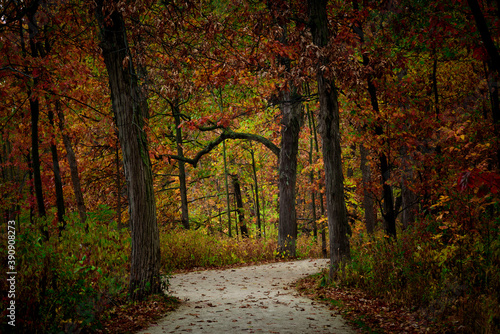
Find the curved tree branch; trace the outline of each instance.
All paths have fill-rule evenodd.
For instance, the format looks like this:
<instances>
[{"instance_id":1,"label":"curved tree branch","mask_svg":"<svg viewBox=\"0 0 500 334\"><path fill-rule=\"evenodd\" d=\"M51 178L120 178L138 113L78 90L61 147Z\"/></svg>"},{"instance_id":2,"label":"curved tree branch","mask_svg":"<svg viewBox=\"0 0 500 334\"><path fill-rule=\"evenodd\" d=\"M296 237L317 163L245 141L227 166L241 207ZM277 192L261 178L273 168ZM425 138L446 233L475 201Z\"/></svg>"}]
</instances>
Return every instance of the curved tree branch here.
<instances>
[{"instance_id":1,"label":"curved tree branch","mask_svg":"<svg viewBox=\"0 0 500 334\"><path fill-rule=\"evenodd\" d=\"M188 163L196 167L200 159L205 155L209 153L221 143L227 139L240 139L254 141L262 143L265 146L274 154L279 157L280 152L280 148L268 139L259 135L246 133L240 133L234 132L229 129L224 129L224 131L214 140L208 143L202 150L198 152L194 158L189 158L181 156L175 155L168 155L168 157L174 159Z\"/></svg>"}]
</instances>

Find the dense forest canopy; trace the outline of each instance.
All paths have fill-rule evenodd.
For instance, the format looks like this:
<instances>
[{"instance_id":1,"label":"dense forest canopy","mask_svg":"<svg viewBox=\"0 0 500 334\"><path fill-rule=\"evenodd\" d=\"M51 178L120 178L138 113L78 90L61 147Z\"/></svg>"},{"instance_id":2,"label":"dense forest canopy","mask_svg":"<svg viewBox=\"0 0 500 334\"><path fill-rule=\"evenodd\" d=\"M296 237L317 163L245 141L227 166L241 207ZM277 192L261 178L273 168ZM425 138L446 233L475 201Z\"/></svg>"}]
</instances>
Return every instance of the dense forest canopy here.
<instances>
[{"instance_id":1,"label":"dense forest canopy","mask_svg":"<svg viewBox=\"0 0 500 334\"><path fill-rule=\"evenodd\" d=\"M402 258L423 267L420 279L430 272L464 296L500 291L498 193L500 186L500 150L499 53L500 5L499 1L457 0L325 1L264 1L248 0L220 1L82 1L0 0L0 212L3 232L8 221L16 221L18 265L29 266L17 279L36 285L37 295L21 310L29 320L52 306L42 303L53 285L64 284L50 267L67 270L69 281L84 267L99 281L115 270L130 277L130 295L134 300L159 291L164 267L175 252L160 241L184 229L241 240L249 237L275 240L275 257L297 257L297 238L303 234L321 240L324 256L329 251L332 264L331 279L350 260L355 261L363 252L384 254L372 246L376 240L385 239L393 253L403 239ZM378 277L371 269L355 278L375 281L384 277L410 274L382 268ZM498 310L499 302L485 296L479 309ZM59 310L54 316L64 320L68 315ZM113 259L96 255L111 251Z\"/></svg>"}]
</instances>

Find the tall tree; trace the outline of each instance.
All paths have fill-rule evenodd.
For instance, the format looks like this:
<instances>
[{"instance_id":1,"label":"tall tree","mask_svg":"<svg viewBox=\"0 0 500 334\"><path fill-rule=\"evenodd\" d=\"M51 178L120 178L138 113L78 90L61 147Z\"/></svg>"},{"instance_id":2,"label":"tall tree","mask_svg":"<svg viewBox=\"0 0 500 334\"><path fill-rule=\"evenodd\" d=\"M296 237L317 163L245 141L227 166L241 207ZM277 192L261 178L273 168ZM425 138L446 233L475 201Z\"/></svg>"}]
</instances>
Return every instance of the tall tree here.
<instances>
[{"instance_id":1,"label":"tall tree","mask_svg":"<svg viewBox=\"0 0 500 334\"><path fill-rule=\"evenodd\" d=\"M344 193L341 152L338 95L334 78L327 74L324 69L329 66L326 56L320 56L317 71L318 92L320 105L319 116L319 130L322 140L322 148L325 172L325 185L330 242L330 256L331 262L330 279L342 261L350 260L350 245L349 241L350 229L348 222ZM314 44L320 48L320 55L329 42L327 7L327 0L308 0L309 12L309 21Z\"/></svg>"},{"instance_id":2,"label":"tall tree","mask_svg":"<svg viewBox=\"0 0 500 334\"><path fill-rule=\"evenodd\" d=\"M40 104L38 96L35 92L39 83L38 75L33 75L32 86L28 90L28 94L31 116L31 141L32 145L31 149L35 196L38 208L38 214L42 217L46 217L46 212L44 200L44 196L42 187L41 166L39 147L39 128L38 128L40 116ZM41 37L40 30L37 24L36 15L39 5L39 1L34 1L34 5L29 7L27 13L30 51L33 58L42 58L44 55L43 38ZM21 36L21 43L23 54L27 56L27 51L25 47L23 28L20 26ZM49 232L42 226L42 233L45 239L49 239ZM22 25L22 20L18 23Z\"/></svg>"},{"instance_id":3,"label":"tall tree","mask_svg":"<svg viewBox=\"0 0 500 334\"><path fill-rule=\"evenodd\" d=\"M281 149L279 159L279 215L278 238L278 253L283 256L288 257L295 257L296 253L297 226L296 211L296 193L297 161L299 134L303 119L302 107L300 97L297 93L295 88L291 86L291 91L283 91L280 106L282 115L281 128Z\"/></svg>"},{"instance_id":4,"label":"tall tree","mask_svg":"<svg viewBox=\"0 0 500 334\"><path fill-rule=\"evenodd\" d=\"M300 130L303 122L303 114L301 98L297 88L291 79L289 80L279 93L280 97L279 107L281 112L281 149L279 157L279 181L278 185L279 193L279 214L278 237L278 252L280 256L289 257L295 257L296 253L297 226L296 211L296 194L297 160L299 137ZM268 1L267 4L274 22L280 32L276 37L278 43L285 47L288 45L288 26L290 18L290 5L283 1ZM283 68L285 73L289 74L291 70L291 59L285 54L279 54L277 57L279 66Z\"/></svg>"},{"instance_id":5,"label":"tall tree","mask_svg":"<svg viewBox=\"0 0 500 334\"><path fill-rule=\"evenodd\" d=\"M181 218L182 224L185 229L190 229L187 193L186 176L185 166L185 162L182 160L178 160L179 178L180 191L181 199ZM175 139L177 148L177 152L178 156L184 157L184 153L182 143L182 130L180 126L181 118L179 107L179 103L173 102L171 105L173 115L175 122Z\"/></svg>"},{"instance_id":6,"label":"tall tree","mask_svg":"<svg viewBox=\"0 0 500 334\"><path fill-rule=\"evenodd\" d=\"M146 134L144 130L145 120L148 116L147 105L138 84L131 53L128 46L125 23L122 13L117 7L118 3L114 1L101 0L96 2L95 13L99 28L104 61L108 72L114 116L119 132L119 137L123 155L123 164L126 177L129 202L130 224L132 240L132 247L129 291L131 299L139 300L150 294L161 292L159 232L157 224L155 199L151 166L148 150Z\"/></svg>"}]
</instances>

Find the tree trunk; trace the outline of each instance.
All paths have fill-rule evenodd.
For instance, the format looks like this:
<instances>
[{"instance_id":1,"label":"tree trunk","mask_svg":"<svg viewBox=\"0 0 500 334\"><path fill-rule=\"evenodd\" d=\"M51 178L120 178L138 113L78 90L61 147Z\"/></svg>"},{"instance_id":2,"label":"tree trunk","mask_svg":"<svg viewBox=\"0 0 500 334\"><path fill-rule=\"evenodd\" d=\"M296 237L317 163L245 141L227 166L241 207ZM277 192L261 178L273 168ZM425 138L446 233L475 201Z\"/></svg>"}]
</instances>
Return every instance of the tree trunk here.
<instances>
[{"instance_id":1,"label":"tree trunk","mask_svg":"<svg viewBox=\"0 0 500 334\"><path fill-rule=\"evenodd\" d=\"M108 73L115 120L118 127L128 194L132 248L131 255L130 281L129 292L132 300L142 300L145 296L161 292L160 277L160 258L159 235L156 217L156 208L153 184L153 179L146 137L144 130L144 122L148 112L142 94L139 90L131 56L128 48L125 24L121 12L114 10L109 14L106 10L102 0L97 1L96 16L100 30L101 46L105 63Z\"/></svg>"},{"instance_id":2,"label":"tree trunk","mask_svg":"<svg viewBox=\"0 0 500 334\"><path fill-rule=\"evenodd\" d=\"M283 101L280 105L282 115L281 138L281 148L279 160L279 216L278 239L278 254L282 257L296 257L296 250L297 227L295 202L296 200L296 183L297 161L299 134L302 121L302 106L300 102L299 95L295 93L295 88L290 91L281 93Z\"/></svg>"},{"instance_id":3,"label":"tree trunk","mask_svg":"<svg viewBox=\"0 0 500 334\"><path fill-rule=\"evenodd\" d=\"M238 220L242 238L248 238L248 230L245 219L243 203L241 189L238 176L236 174L232 174L231 176L235 195L237 207Z\"/></svg>"},{"instance_id":4,"label":"tree trunk","mask_svg":"<svg viewBox=\"0 0 500 334\"><path fill-rule=\"evenodd\" d=\"M262 233L262 224L260 214L260 209L259 192L258 181L257 177L255 160L254 153L253 149L251 149L252 167L253 175L255 190L255 209L257 221L257 227L258 231L257 233L258 237L261 237Z\"/></svg>"},{"instance_id":5,"label":"tree trunk","mask_svg":"<svg viewBox=\"0 0 500 334\"><path fill-rule=\"evenodd\" d=\"M46 216L41 176L41 166L39 150L39 139L38 126L40 111L39 101L37 97L32 96L33 90L32 88L28 88L28 95L30 107L31 121L32 165L35 196L37 204L38 213L41 218ZM29 32L29 41L32 58L36 58L42 56L39 51L43 49L40 42L37 38L38 30L35 15L39 6L38 2L28 13L28 18L30 22L28 26ZM43 224L40 228L45 240L49 240L49 233ZM24 36L21 32L21 42L23 54L27 54L24 45ZM36 76L33 76L33 89L37 86L39 81Z\"/></svg>"},{"instance_id":6,"label":"tree trunk","mask_svg":"<svg viewBox=\"0 0 500 334\"><path fill-rule=\"evenodd\" d=\"M60 102L56 100L56 111L58 116L59 124L59 128L62 133L63 143L65 147L67 160L70 168L70 173L76 202L81 224L85 227L86 232L88 233L88 225L86 222L87 217L86 213L87 211L84 200L83 193L81 189L81 184L78 171L78 165L75 153L72 147L70 138L69 137L65 130L65 121L64 114L60 107Z\"/></svg>"},{"instance_id":7,"label":"tree trunk","mask_svg":"<svg viewBox=\"0 0 500 334\"><path fill-rule=\"evenodd\" d=\"M63 187L58 156L57 147L55 144L55 137L51 142L50 148L52 157L52 164L54 177L54 181L56 196L57 217L60 224L59 229L59 235L61 235L61 232L65 229L66 223L64 219L65 213L65 209ZM53 112L49 106L48 115L49 122L53 129L54 135L55 136L54 116Z\"/></svg>"},{"instance_id":8,"label":"tree trunk","mask_svg":"<svg viewBox=\"0 0 500 334\"><path fill-rule=\"evenodd\" d=\"M315 131L315 127L313 126L313 122L314 122L312 113L307 105L307 113L309 126L311 134L315 134L310 136L309 163L311 166L313 163L313 156L314 140L316 137ZM316 241L317 239L318 230L317 225L316 202L316 190L311 186L311 209L313 225L313 236ZM309 180L311 185L315 184L314 183L314 172L312 169L309 173Z\"/></svg>"},{"instance_id":9,"label":"tree trunk","mask_svg":"<svg viewBox=\"0 0 500 334\"><path fill-rule=\"evenodd\" d=\"M318 65L317 74L318 92L320 105L319 116L319 130L322 140L322 148L325 172L325 186L330 242L330 259L331 263L330 278L332 278L335 272L343 262L350 259L350 249L349 236L351 232L348 222L344 193L340 138L340 128L337 90L333 79L326 76L322 69ZM308 0L311 29L314 43L320 48L327 46L329 39L326 0ZM320 64L325 64L327 59L320 59Z\"/></svg>"},{"instance_id":10,"label":"tree trunk","mask_svg":"<svg viewBox=\"0 0 500 334\"><path fill-rule=\"evenodd\" d=\"M181 218L182 224L185 229L190 229L189 216L187 194L186 176L185 167L185 162L181 160L178 160L179 178L181 201L181 212L182 216ZM177 154L182 157L184 156L182 144L182 131L180 127L180 118L179 107L176 105L172 105L172 111L175 122L176 134L176 138Z\"/></svg>"},{"instance_id":11,"label":"tree trunk","mask_svg":"<svg viewBox=\"0 0 500 334\"><path fill-rule=\"evenodd\" d=\"M228 180L228 171L227 167L226 150L225 141L223 141L223 159L224 167L225 183L226 201L227 207L228 227L228 236L232 238L232 230L230 202L230 198Z\"/></svg>"},{"instance_id":12,"label":"tree trunk","mask_svg":"<svg viewBox=\"0 0 500 334\"><path fill-rule=\"evenodd\" d=\"M363 191L363 201L365 224L367 232L371 235L374 233L376 221L376 214L373 197L368 191L367 186L370 182L371 178L371 169L368 163L367 158L367 151L364 145L360 145L360 167L362 175Z\"/></svg>"},{"instance_id":13,"label":"tree trunk","mask_svg":"<svg viewBox=\"0 0 500 334\"><path fill-rule=\"evenodd\" d=\"M492 77L488 78L493 121L494 125L495 133L498 139L500 135L500 109L498 85L500 78L500 54L494 42L485 18L477 0L467 0L476 24L476 27L481 37L482 43L488 54L488 66L492 73ZM500 168L500 146L497 150L497 167Z\"/></svg>"},{"instance_id":14,"label":"tree trunk","mask_svg":"<svg viewBox=\"0 0 500 334\"><path fill-rule=\"evenodd\" d=\"M116 198L117 224L118 229L122 229L127 227L127 225L126 224L122 224L122 199L121 201L122 193L122 183L120 165L120 157L119 152L120 148L119 141L119 136L117 132L117 140L115 154L116 181L117 194Z\"/></svg>"}]
</instances>

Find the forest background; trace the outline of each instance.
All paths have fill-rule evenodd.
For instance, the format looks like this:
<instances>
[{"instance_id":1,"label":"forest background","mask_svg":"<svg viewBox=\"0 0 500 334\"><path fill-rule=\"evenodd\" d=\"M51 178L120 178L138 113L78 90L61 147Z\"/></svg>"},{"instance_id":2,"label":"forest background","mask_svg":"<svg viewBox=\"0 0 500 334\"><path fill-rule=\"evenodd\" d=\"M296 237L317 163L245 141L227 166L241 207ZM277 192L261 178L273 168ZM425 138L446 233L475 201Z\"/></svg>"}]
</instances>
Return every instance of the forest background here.
<instances>
[{"instance_id":1,"label":"forest background","mask_svg":"<svg viewBox=\"0 0 500 334\"><path fill-rule=\"evenodd\" d=\"M1 279L2 330L8 328L7 306L15 299L17 329L29 332L99 330L126 299L141 300L160 291L174 270L288 258L330 256L332 267L328 276L338 286L358 289L420 312L421 316L465 332L495 332L500 328L499 145L499 54L500 2L471 0L311 1L81 1L1 0L0 5L0 139L2 262L16 269L15 298L10 297L8 280Z\"/></svg>"}]
</instances>

